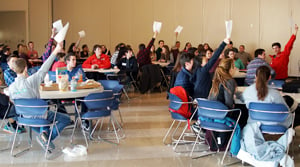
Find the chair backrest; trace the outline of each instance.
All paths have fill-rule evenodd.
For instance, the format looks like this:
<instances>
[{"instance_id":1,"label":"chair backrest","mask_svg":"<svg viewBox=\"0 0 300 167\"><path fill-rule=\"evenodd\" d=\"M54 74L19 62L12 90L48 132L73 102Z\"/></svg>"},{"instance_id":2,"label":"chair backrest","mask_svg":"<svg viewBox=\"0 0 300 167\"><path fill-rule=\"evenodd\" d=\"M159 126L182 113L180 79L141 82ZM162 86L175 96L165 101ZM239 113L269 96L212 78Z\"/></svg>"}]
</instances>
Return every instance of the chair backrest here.
<instances>
[{"instance_id":1,"label":"chair backrest","mask_svg":"<svg viewBox=\"0 0 300 167\"><path fill-rule=\"evenodd\" d=\"M47 102L41 99L15 99L14 102L17 115L18 114L24 116L24 115L29 116L35 116L33 117L40 116L45 116L45 115L48 110L49 104L48 106Z\"/></svg>"},{"instance_id":2,"label":"chair backrest","mask_svg":"<svg viewBox=\"0 0 300 167\"><path fill-rule=\"evenodd\" d=\"M229 110L227 106L222 103L218 101L214 101L201 98L197 98L196 100L198 105L198 111L197 109L198 116L215 119L224 119Z\"/></svg>"},{"instance_id":3,"label":"chair backrest","mask_svg":"<svg viewBox=\"0 0 300 167\"><path fill-rule=\"evenodd\" d=\"M289 114L289 110L286 105L282 104L265 103L251 102L249 105L249 116L250 116L252 120L262 121L277 122L282 122L286 120L286 119Z\"/></svg>"},{"instance_id":4,"label":"chair backrest","mask_svg":"<svg viewBox=\"0 0 300 167\"><path fill-rule=\"evenodd\" d=\"M112 90L113 92L114 93L121 92L123 88L123 85L120 84L118 80L101 80L97 81L100 82L104 89L105 90Z\"/></svg>"},{"instance_id":5,"label":"chair backrest","mask_svg":"<svg viewBox=\"0 0 300 167\"><path fill-rule=\"evenodd\" d=\"M188 105L189 99L187 93L184 88L180 86L177 86L170 89L169 98L170 101L169 108L170 111L175 112L180 114L186 118L190 118L191 114L190 110L191 108L189 103Z\"/></svg>"},{"instance_id":6,"label":"chair backrest","mask_svg":"<svg viewBox=\"0 0 300 167\"><path fill-rule=\"evenodd\" d=\"M114 100L114 96L112 91L105 91L101 93L94 93L90 94L83 99L85 100L82 100L85 104L89 111L95 111L105 109L110 110L110 109L112 105Z\"/></svg>"}]
</instances>

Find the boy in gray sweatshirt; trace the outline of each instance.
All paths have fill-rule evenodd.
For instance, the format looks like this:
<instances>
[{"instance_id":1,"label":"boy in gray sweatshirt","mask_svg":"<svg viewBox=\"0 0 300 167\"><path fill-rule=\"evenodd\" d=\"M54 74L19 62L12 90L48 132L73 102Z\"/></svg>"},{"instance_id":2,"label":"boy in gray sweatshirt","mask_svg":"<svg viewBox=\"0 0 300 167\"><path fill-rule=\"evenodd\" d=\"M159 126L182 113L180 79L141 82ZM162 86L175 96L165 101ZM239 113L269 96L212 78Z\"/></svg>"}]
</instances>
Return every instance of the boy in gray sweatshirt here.
<instances>
[{"instance_id":1,"label":"boy in gray sweatshirt","mask_svg":"<svg viewBox=\"0 0 300 167\"><path fill-rule=\"evenodd\" d=\"M30 76L27 75L27 65L25 60L21 58L17 59L13 64L14 70L17 74L17 79L16 77L14 82L9 86L9 91L10 99L15 100L13 99L26 98L40 98L39 88L45 76L48 72L52 64L56 57L56 55L62 48L62 42L58 43L55 49L47 60L43 64L39 70L34 74ZM53 129L49 145L49 149L54 149L55 145L52 142L57 136L70 122L70 118L68 115L60 113L56 113L56 120L57 130L56 128ZM49 127L45 128L32 128L39 133L40 133L37 137L37 142L41 145L43 149L46 149L46 145L48 142L49 131ZM53 121L55 115L53 111L48 111L47 116L47 120Z\"/></svg>"}]
</instances>

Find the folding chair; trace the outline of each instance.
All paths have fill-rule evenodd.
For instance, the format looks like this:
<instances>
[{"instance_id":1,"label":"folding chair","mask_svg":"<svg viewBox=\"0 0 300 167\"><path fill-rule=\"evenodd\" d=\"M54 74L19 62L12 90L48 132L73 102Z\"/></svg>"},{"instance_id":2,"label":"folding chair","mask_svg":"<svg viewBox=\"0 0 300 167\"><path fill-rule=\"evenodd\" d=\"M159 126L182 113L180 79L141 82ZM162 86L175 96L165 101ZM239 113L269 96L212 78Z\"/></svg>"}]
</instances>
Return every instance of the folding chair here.
<instances>
[{"instance_id":1,"label":"folding chair","mask_svg":"<svg viewBox=\"0 0 300 167\"><path fill-rule=\"evenodd\" d=\"M232 132L232 133L226 147L221 163L222 166L228 150L230 145L235 131L239 121L241 114L241 113L240 109L230 109L222 103L218 101L214 101L200 98L195 99L198 105L197 110L197 111L200 121L200 128L208 130L218 132ZM235 124L233 128L228 126L220 121L210 121L213 120L222 120L226 119L226 115L231 112L239 112L239 114ZM219 147L216 152L206 152L207 150L206 151L205 149L206 154L199 156L201 157L219 152ZM192 158L192 156L197 139L198 141L200 130L197 136L197 137L190 155ZM212 133L213 140L216 144L217 143L215 138L213 134Z\"/></svg>"},{"instance_id":2,"label":"folding chair","mask_svg":"<svg viewBox=\"0 0 300 167\"><path fill-rule=\"evenodd\" d=\"M195 141L193 140L185 140L185 137L191 137L195 135L192 133L186 133L187 129L190 129L189 125L190 125L189 119L192 119L195 113L191 114L191 118L187 118L179 113L176 112L180 110L187 112L191 112L191 106L189 106L193 103L188 98L187 100L187 95L183 87L178 86L180 87L174 87L172 91L170 92L173 92L173 90L177 89L179 94L183 94L183 97L186 97L186 99L182 99L175 94L169 93L169 99L170 101L169 106L169 110L173 121L166 134L163 139L163 143L167 145L166 140L177 121L177 125L176 127L173 131L171 137L171 144L173 145L173 149L176 153L177 152L176 147L177 149L178 144L183 144L192 143ZM181 124L182 123L186 123L185 124L181 133L179 137L175 139L175 136Z\"/></svg>"},{"instance_id":3,"label":"folding chair","mask_svg":"<svg viewBox=\"0 0 300 167\"><path fill-rule=\"evenodd\" d=\"M115 128L115 123L119 126L113 115L111 113L111 107L113 103L114 99L113 92L111 91L105 91L101 93L94 93L90 94L83 99L76 99L75 107L78 114L78 116L75 122L75 124L71 137L71 143L73 143L73 138L75 129L78 122L82 123L81 124L81 130L85 139L86 145L88 148L88 139L85 133L84 128L82 122L82 120L97 120L97 121L94 127L89 135L89 139L94 140L92 141L97 141L97 139L93 137L93 135L100 121L100 119L102 119L101 124L102 125L104 116L105 117L110 117L110 121L113 127L114 133L116 138L115 139L119 144L120 137L117 133L116 126ZM87 107L87 111L83 112L78 109L77 102L82 102ZM109 141L105 139L100 137L100 133L98 136L98 141L104 141L115 144L115 143ZM122 129L119 130L124 134Z\"/></svg>"},{"instance_id":4,"label":"folding chair","mask_svg":"<svg viewBox=\"0 0 300 167\"><path fill-rule=\"evenodd\" d=\"M120 84L119 83L117 80L100 80L97 82L100 82L104 89L105 90L109 90L113 91L114 99L113 103L111 107L112 110L115 111L113 110L118 110L121 123L122 126L124 122L123 121L122 115L120 111L119 105L120 103L120 99L122 94L122 90L124 86Z\"/></svg>"},{"instance_id":5,"label":"folding chair","mask_svg":"<svg viewBox=\"0 0 300 167\"><path fill-rule=\"evenodd\" d=\"M282 104L267 103L251 102L249 105L249 117L250 117L252 121L256 121L261 123L260 128L261 132L265 134L274 135L280 135L285 133L285 132L289 129L281 124L290 116L292 117L292 122L291 127L293 127L294 117L295 119L295 113L290 113L289 110L286 105ZM249 157L245 159L241 159L241 160L251 164L256 165L252 163L254 161L249 161ZM288 153L289 149L289 145L287 145L286 148L286 153ZM238 159L239 158L243 157L238 155Z\"/></svg>"},{"instance_id":6,"label":"folding chair","mask_svg":"<svg viewBox=\"0 0 300 167\"><path fill-rule=\"evenodd\" d=\"M10 103L8 103L8 106L1 122L0 128L1 130L1 136L0 134L1 137L5 137L9 136L6 134L8 133L2 134L3 131L4 133L3 129L3 125L4 125L9 122L7 120L6 121L8 113L9 112L11 107ZM0 148L0 152L8 150L12 147L10 147L10 142L8 142L6 147L4 148ZM11 127L13 126L11 125L10 125Z\"/></svg>"},{"instance_id":7,"label":"folding chair","mask_svg":"<svg viewBox=\"0 0 300 167\"><path fill-rule=\"evenodd\" d=\"M115 80L119 82L120 84L122 80L122 79L126 77L126 74L118 74L112 73L114 74L106 74L107 81L108 80ZM122 90L127 98L128 102L130 99L126 90L127 89L125 89L123 84L127 84L126 83L122 83L123 87L122 86Z\"/></svg>"},{"instance_id":8,"label":"folding chair","mask_svg":"<svg viewBox=\"0 0 300 167\"><path fill-rule=\"evenodd\" d=\"M47 153L51 151L47 150L49 149L49 145L52 133L54 126L55 126L57 131L58 131L55 120L56 120L56 115L57 109L56 105L48 105L47 102L41 99L15 99L14 102L16 110L17 115L18 113L17 122L17 126L11 150L11 155L15 157L16 157L22 153L29 151L32 147L32 128L50 127L50 131L47 145L45 151L45 157L47 160ZM25 126L30 128L29 132L28 133L28 144L29 144L27 148L15 154L14 153L15 142L19 126ZM47 114L48 110L51 106L55 108L50 111L55 111L53 121L51 121L51 122L47 120Z\"/></svg>"}]
</instances>

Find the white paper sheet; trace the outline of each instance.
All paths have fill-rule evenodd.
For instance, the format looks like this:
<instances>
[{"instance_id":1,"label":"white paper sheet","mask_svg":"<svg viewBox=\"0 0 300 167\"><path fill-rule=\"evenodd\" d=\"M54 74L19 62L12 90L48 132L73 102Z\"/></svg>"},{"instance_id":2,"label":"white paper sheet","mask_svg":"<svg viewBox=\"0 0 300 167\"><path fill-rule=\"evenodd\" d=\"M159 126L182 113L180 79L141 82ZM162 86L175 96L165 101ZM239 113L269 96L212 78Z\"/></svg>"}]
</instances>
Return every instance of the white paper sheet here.
<instances>
[{"instance_id":1,"label":"white paper sheet","mask_svg":"<svg viewBox=\"0 0 300 167\"><path fill-rule=\"evenodd\" d=\"M226 33L226 38L230 38L231 37L232 27L232 20L227 20L229 21L225 21Z\"/></svg>"},{"instance_id":2,"label":"white paper sheet","mask_svg":"<svg viewBox=\"0 0 300 167\"><path fill-rule=\"evenodd\" d=\"M174 32L176 33L176 31L179 35L180 34L183 28L182 26L178 25Z\"/></svg>"},{"instance_id":3,"label":"white paper sheet","mask_svg":"<svg viewBox=\"0 0 300 167\"><path fill-rule=\"evenodd\" d=\"M55 28L57 33L58 32L63 28L62 20L61 19L56 21L53 23L53 28Z\"/></svg>"},{"instance_id":4,"label":"white paper sheet","mask_svg":"<svg viewBox=\"0 0 300 167\"><path fill-rule=\"evenodd\" d=\"M64 40L69 27L69 21L57 34L54 38L57 43L58 41L58 43L63 41Z\"/></svg>"},{"instance_id":5,"label":"white paper sheet","mask_svg":"<svg viewBox=\"0 0 300 167\"><path fill-rule=\"evenodd\" d=\"M158 32L159 33L161 29L162 25L162 23L160 22L154 21L153 26L153 32Z\"/></svg>"},{"instance_id":6,"label":"white paper sheet","mask_svg":"<svg viewBox=\"0 0 300 167\"><path fill-rule=\"evenodd\" d=\"M80 38L84 38L86 35L85 31L83 30L79 32L78 33L80 37Z\"/></svg>"}]
</instances>

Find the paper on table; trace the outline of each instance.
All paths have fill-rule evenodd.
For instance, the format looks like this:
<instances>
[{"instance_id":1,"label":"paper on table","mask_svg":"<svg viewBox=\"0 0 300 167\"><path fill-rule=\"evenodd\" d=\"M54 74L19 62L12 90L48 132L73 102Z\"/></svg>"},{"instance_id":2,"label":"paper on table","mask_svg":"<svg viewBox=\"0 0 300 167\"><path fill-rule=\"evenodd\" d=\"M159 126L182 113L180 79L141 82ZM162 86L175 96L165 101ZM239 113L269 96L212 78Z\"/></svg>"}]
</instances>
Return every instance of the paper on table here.
<instances>
[{"instance_id":1,"label":"paper on table","mask_svg":"<svg viewBox=\"0 0 300 167\"><path fill-rule=\"evenodd\" d=\"M154 21L153 26L153 32L160 32L162 24L161 22Z\"/></svg>"},{"instance_id":2,"label":"paper on table","mask_svg":"<svg viewBox=\"0 0 300 167\"><path fill-rule=\"evenodd\" d=\"M69 21L58 33L54 38L57 43L58 41L58 43L63 41L64 40L69 27Z\"/></svg>"},{"instance_id":3,"label":"paper on table","mask_svg":"<svg viewBox=\"0 0 300 167\"><path fill-rule=\"evenodd\" d=\"M176 33L180 34L183 28L182 26L178 25L174 32L178 32Z\"/></svg>"},{"instance_id":4,"label":"paper on table","mask_svg":"<svg viewBox=\"0 0 300 167\"><path fill-rule=\"evenodd\" d=\"M56 21L53 23L53 28L57 29L56 30L56 32L58 32L63 28L62 21L61 19Z\"/></svg>"},{"instance_id":5,"label":"paper on table","mask_svg":"<svg viewBox=\"0 0 300 167\"><path fill-rule=\"evenodd\" d=\"M290 21L290 27L293 28L295 24L293 18L291 16Z\"/></svg>"},{"instance_id":6,"label":"paper on table","mask_svg":"<svg viewBox=\"0 0 300 167\"><path fill-rule=\"evenodd\" d=\"M84 38L86 35L84 30L83 30L79 32L78 33L80 37L80 38Z\"/></svg>"},{"instance_id":7,"label":"paper on table","mask_svg":"<svg viewBox=\"0 0 300 167\"><path fill-rule=\"evenodd\" d=\"M225 21L226 31L226 38L230 38L231 37L232 27L232 20L227 20L229 21Z\"/></svg>"}]
</instances>

